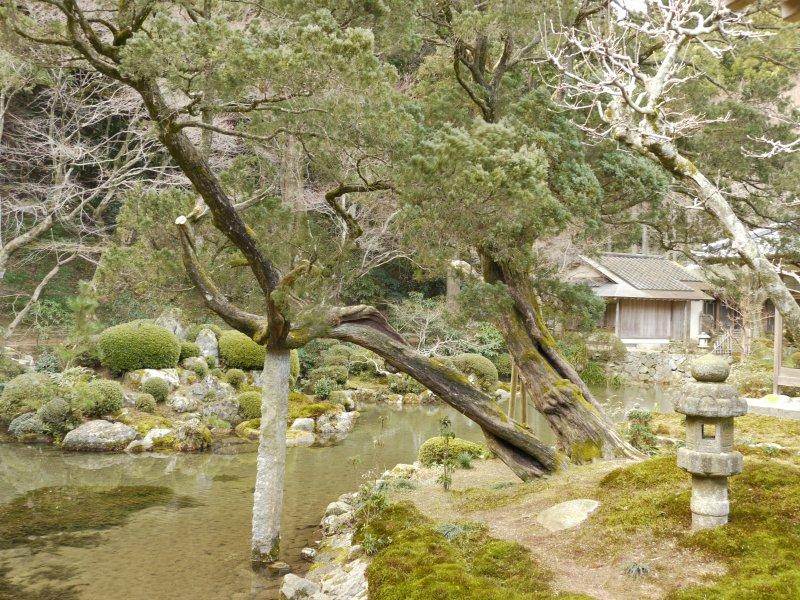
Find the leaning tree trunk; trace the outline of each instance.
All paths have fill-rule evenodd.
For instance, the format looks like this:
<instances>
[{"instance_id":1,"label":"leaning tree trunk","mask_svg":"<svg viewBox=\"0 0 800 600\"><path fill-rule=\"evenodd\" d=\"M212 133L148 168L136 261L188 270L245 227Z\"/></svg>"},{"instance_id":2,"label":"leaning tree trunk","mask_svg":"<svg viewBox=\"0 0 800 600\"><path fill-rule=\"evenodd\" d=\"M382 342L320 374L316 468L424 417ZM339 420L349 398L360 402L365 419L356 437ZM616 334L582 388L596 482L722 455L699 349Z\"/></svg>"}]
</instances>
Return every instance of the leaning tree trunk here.
<instances>
[{"instance_id":1,"label":"leaning tree trunk","mask_svg":"<svg viewBox=\"0 0 800 600\"><path fill-rule=\"evenodd\" d=\"M424 356L409 346L383 322L368 318L341 322L325 332L326 337L352 342L376 353L397 369L409 375L425 386L444 401L480 426L487 440L488 446L524 481L550 473L559 467L559 460L554 449L538 440L529 430L511 421L494 399L473 386L466 378L440 361Z\"/></svg>"},{"instance_id":2,"label":"leaning tree trunk","mask_svg":"<svg viewBox=\"0 0 800 600\"><path fill-rule=\"evenodd\" d=\"M264 365L260 431L256 480L254 492L252 526L251 559L254 564L267 564L278 559L285 466L287 417L290 370L290 354L288 350L267 350Z\"/></svg>"},{"instance_id":3,"label":"leaning tree trunk","mask_svg":"<svg viewBox=\"0 0 800 600\"><path fill-rule=\"evenodd\" d=\"M499 318L497 323L536 410L545 417L557 438L559 448L576 464L602 457L641 457L640 453L618 434L602 408L575 370L558 352L555 341L544 324L538 299L527 276L516 273L507 267L502 267L487 257L483 257L484 275L487 281L501 281L505 283L513 301L513 307Z\"/></svg>"}]
</instances>

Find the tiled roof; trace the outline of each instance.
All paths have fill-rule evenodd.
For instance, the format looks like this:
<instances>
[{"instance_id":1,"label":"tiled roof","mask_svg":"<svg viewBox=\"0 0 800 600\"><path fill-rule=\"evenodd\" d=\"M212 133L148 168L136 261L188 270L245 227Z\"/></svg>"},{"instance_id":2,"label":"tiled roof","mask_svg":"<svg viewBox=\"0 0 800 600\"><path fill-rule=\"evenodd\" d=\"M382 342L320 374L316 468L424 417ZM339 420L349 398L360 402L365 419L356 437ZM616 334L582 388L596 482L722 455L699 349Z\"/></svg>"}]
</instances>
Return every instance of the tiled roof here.
<instances>
[{"instance_id":1,"label":"tiled roof","mask_svg":"<svg viewBox=\"0 0 800 600\"><path fill-rule=\"evenodd\" d=\"M605 253L599 255L595 261L635 288L642 290L682 291L692 291L696 290L686 282L703 282L703 279L681 267L681 266L665 257L651 255L633 254Z\"/></svg>"}]
</instances>

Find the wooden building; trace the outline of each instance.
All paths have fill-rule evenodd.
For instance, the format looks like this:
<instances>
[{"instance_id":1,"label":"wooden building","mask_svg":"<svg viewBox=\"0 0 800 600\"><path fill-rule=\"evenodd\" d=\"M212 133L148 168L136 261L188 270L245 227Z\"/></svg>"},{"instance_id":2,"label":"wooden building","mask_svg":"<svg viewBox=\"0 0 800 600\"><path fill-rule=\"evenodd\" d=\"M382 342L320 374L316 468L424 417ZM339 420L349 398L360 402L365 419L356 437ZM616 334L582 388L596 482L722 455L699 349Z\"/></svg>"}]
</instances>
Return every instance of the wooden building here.
<instances>
[{"instance_id":1,"label":"wooden building","mask_svg":"<svg viewBox=\"0 0 800 600\"><path fill-rule=\"evenodd\" d=\"M612 331L628 346L647 346L664 344L674 340L697 340L700 333L700 320L704 302L714 299L703 291L710 287L699 275L691 272L665 257L653 255L616 253L603 253L593 259L582 255L567 273L567 280L574 283L587 283L595 293L606 301L606 309L602 326Z\"/></svg>"}]
</instances>

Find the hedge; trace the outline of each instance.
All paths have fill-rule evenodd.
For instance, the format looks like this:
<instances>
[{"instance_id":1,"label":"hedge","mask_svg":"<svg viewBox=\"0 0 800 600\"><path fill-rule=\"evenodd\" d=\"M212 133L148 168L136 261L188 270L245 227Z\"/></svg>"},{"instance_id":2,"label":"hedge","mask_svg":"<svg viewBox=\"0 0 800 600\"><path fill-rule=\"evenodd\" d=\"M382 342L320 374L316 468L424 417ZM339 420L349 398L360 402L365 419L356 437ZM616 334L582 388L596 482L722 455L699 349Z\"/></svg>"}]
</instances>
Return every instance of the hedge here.
<instances>
[{"instance_id":1,"label":"hedge","mask_svg":"<svg viewBox=\"0 0 800 600\"><path fill-rule=\"evenodd\" d=\"M136 321L111 327L102 332L99 343L102 364L116 373L148 368L154 369L171 368L177 366L181 352L181 344L177 337L166 329L147 321Z\"/></svg>"},{"instance_id":2,"label":"hedge","mask_svg":"<svg viewBox=\"0 0 800 600\"><path fill-rule=\"evenodd\" d=\"M266 352L265 347L260 345L255 342L248 336L238 331L232 330L223 331L219 339L219 353L221 361L229 368L236 368L248 370L259 369L263 368Z\"/></svg>"}]
</instances>

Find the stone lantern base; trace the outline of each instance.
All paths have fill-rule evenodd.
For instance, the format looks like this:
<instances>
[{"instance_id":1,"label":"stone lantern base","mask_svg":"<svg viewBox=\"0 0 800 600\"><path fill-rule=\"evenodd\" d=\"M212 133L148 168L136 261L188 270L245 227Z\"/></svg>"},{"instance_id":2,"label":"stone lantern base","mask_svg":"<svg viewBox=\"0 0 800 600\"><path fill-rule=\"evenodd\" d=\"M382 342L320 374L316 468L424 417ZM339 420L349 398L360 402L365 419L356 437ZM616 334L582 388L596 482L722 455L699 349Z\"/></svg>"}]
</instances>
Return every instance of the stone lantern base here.
<instances>
[{"instance_id":1,"label":"stone lantern base","mask_svg":"<svg viewBox=\"0 0 800 600\"><path fill-rule=\"evenodd\" d=\"M691 500L692 522L692 530L699 530L711 528L726 524L728 520L729 508L727 476L712 477L692 474L692 495Z\"/></svg>"}]
</instances>

